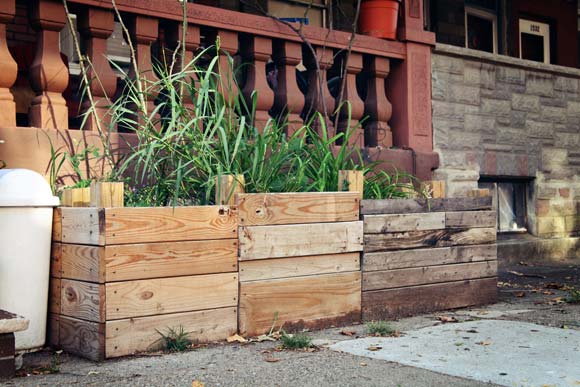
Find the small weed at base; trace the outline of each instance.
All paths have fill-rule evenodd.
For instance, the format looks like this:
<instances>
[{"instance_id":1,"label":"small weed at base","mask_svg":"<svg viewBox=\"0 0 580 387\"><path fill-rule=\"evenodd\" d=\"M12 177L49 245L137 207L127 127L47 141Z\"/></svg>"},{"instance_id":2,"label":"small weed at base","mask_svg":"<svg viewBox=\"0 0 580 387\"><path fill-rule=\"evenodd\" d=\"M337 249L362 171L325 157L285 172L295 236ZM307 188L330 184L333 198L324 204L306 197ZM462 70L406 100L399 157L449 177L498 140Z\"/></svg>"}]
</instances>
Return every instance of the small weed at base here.
<instances>
[{"instance_id":1,"label":"small weed at base","mask_svg":"<svg viewBox=\"0 0 580 387\"><path fill-rule=\"evenodd\" d=\"M566 297L565 302L572 304L580 304L580 289L577 289L573 288L569 290L568 291L568 297Z\"/></svg>"},{"instance_id":2,"label":"small weed at base","mask_svg":"<svg viewBox=\"0 0 580 387\"><path fill-rule=\"evenodd\" d=\"M303 333L293 334L289 334L283 333L280 339L282 344L282 348L287 349L301 349L308 348L312 347L312 339L307 335Z\"/></svg>"},{"instance_id":3,"label":"small weed at base","mask_svg":"<svg viewBox=\"0 0 580 387\"><path fill-rule=\"evenodd\" d=\"M158 330L155 331L160 335L163 342L163 348L168 351L173 352L182 352L192 347L193 341L189 337L189 332L185 332L185 331L182 325L177 328L167 328L166 333L163 333Z\"/></svg>"},{"instance_id":4,"label":"small weed at base","mask_svg":"<svg viewBox=\"0 0 580 387\"><path fill-rule=\"evenodd\" d=\"M392 327L390 323L380 320L382 321L373 321L366 324L368 334L376 336L399 336L399 332Z\"/></svg>"}]
</instances>

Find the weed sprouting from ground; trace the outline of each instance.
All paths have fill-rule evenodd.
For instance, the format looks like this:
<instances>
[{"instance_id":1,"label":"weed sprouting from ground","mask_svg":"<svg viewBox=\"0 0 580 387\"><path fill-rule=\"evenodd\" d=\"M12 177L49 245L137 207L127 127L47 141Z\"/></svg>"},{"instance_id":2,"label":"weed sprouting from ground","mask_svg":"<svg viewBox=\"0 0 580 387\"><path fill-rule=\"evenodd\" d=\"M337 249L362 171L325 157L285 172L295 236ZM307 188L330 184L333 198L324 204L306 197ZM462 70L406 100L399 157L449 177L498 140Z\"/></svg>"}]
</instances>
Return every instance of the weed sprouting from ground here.
<instances>
[{"instance_id":1,"label":"weed sprouting from ground","mask_svg":"<svg viewBox=\"0 0 580 387\"><path fill-rule=\"evenodd\" d=\"M189 337L189 333L184 330L183 326L179 326L178 328L168 328L164 334L157 329L157 333L160 335L163 342L163 348L168 351L173 352L182 352L192 347L193 341Z\"/></svg>"},{"instance_id":2,"label":"weed sprouting from ground","mask_svg":"<svg viewBox=\"0 0 580 387\"><path fill-rule=\"evenodd\" d=\"M382 321L373 321L366 324L368 334L376 336L394 336L398 335L398 331L392 327L390 323L380 320Z\"/></svg>"},{"instance_id":3,"label":"weed sprouting from ground","mask_svg":"<svg viewBox=\"0 0 580 387\"><path fill-rule=\"evenodd\" d=\"M565 300L567 303L576 304L580 304L580 289L573 288L569 290L568 291L568 295Z\"/></svg>"},{"instance_id":4,"label":"weed sprouting from ground","mask_svg":"<svg viewBox=\"0 0 580 387\"><path fill-rule=\"evenodd\" d=\"M288 349L301 349L308 348L312 347L312 340L307 334L301 333L295 334L291 334L283 333L280 338L283 348Z\"/></svg>"}]
</instances>

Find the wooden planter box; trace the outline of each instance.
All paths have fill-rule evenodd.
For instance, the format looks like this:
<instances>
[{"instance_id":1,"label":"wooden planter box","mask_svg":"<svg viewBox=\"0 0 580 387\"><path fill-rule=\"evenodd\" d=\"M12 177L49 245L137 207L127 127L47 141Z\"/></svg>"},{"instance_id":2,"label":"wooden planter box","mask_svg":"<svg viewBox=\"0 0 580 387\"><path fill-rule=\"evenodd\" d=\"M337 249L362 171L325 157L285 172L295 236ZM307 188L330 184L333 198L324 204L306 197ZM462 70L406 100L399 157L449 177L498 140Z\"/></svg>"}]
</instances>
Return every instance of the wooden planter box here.
<instances>
[{"instance_id":1,"label":"wooden planter box","mask_svg":"<svg viewBox=\"0 0 580 387\"><path fill-rule=\"evenodd\" d=\"M362 259L362 316L364 321L396 318L447 309L492 303L497 299L496 211L492 209L491 197L433 199L428 203L418 200L363 200L361 206L361 213L364 223L364 251Z\"/></svg>"},{"instance_id":2,"label":"wooden planter box","mask_svg":"<svg viewBox=\"0 0 580 387\"><path fill-rule=\"evenodd\" d=\"M239 213L239 254L240 298L239 329L242 334L252 336L268 332L274 324L287 330L303 328L320 328L360 321L361 297L360 253L363 241L363 227L359 217L359 204L358 193L342 192L336 193L250 194L238 194L236 200Z\"/></svg>"},{"instance_id":3,"label":"wooden planter box","mask_svg":"<svg viewBox=\"0 0 580 387\"><path fill-rule=\"evenodd\" d=\"M238 279L238 223L235 208L219 206L151 208L60 208L55 211L52 259L49 328L49 343L65 350L91 359L98 360L154 349L161 344L159 332L182 326L192 339L203 342L224 339L237 331Z\"/></svg>"}]
</instances>

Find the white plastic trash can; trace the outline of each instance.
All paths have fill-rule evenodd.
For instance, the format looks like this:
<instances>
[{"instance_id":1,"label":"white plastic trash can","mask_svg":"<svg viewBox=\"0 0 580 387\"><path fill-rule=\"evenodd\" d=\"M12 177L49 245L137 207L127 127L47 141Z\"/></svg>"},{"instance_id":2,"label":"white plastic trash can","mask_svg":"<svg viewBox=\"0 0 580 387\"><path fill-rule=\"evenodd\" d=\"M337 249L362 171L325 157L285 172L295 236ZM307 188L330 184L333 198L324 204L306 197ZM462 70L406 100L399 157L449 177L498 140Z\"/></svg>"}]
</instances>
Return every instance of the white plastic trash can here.
<instances>
[{"instance_id":1,"label":"white plastic trash can","mask_svg":"<svg viewBox=\"0 0 580 387\"><path fill-rule=\"evenodd\" d=\"M0 169L0 308L25 317L30 320L29 329L15 333L16 350L27 351L41 348L45 344L49 278L53 207L59 206L59 199L53 196L49 184L41 175L33 171L24 169Z\"/></svg>"}]
</instances>

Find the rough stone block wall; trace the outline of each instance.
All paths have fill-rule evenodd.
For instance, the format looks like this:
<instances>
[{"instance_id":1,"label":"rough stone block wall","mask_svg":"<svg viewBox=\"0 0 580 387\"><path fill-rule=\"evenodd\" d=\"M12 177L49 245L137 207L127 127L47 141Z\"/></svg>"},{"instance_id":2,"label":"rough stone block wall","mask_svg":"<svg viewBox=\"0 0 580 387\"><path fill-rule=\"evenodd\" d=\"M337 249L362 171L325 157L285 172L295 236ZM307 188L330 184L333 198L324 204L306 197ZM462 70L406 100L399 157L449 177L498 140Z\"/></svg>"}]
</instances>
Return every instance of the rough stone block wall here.
<instances>
[{"instance_id":1,"label":"rough stone block wall","mask_svg":"<svg viewBox=\"0 0 580 387\"><path fill-rule=\"evenodd\" d=\"M432 91L434 148L440 155L440 167L436 172L436 178L446 181L449 196L459 196L476 187L481 176L533 178L529 192L528 211L529 231L541 237L580 235L580 70L542 64L445 45L438 45L432 58Z\"/></svg>"}]
</instances>

